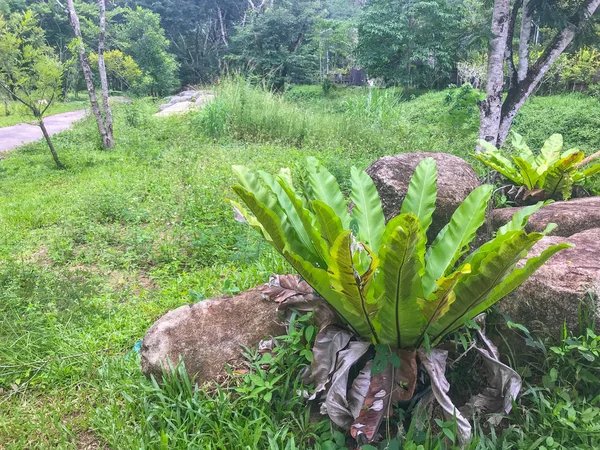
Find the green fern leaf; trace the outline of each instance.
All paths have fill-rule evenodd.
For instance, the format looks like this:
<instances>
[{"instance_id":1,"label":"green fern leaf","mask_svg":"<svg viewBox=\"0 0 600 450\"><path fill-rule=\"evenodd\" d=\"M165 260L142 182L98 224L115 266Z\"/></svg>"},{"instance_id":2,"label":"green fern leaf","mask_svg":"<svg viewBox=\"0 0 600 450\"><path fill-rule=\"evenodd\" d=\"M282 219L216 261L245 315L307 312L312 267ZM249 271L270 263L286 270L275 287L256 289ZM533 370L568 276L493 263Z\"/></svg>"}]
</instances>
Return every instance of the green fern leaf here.
<instances>
[{"instance_id":1,"label":"green fern leaf","mask_svg":"<svg viewBox=\"0 0 600 450\"><path fill-rule=\"evenodd\" d=\"M380 254L380 272L375 280L376 298L380 299L378 312L375 317L376 329L381 343L391 345L399 348L413 345L420 335L425 324L425 319L418 304L417 299L423 297L420 273L421 267L421 259L418 254L419 243L423 238L424 233L421 229L419 219L411 213L398 216L393 229L382 242Z\"/></svg>"},{"instance_id":2,"label":"green fern leaf","mask_svg":"<svg viewBox=\"0 0 600 450\"><path fill-rule=\"evenodd\" d=\"M330 249L339 236L344 230L344 228L341 220L330 206L323 202L318 200L313 200L311 204L316 216L318 222L320 235L326 242Z\"/></svg>"},{"instance_id":3,"label":"green fern leaf","mask_svg":"<svg viewBox=\"0 0 600 450\"><path fill-rule=\"evenodd\" d=\"M489 297L485 301L481 303L469 313L468 318L474 317L483 312L497 302L515 290L546 262L550 258L558 252L568 248L572 248L573 244L564 243L552 245L545 249L539 256L533 257L528 259L523 267L516 269L499 284L494 289Z\"/></svg>"},{"instance_id":4,"label":"green fern leaf","mask_svg":"<svg viewBox=\"0 0 600 450\"><path fill-rule=\"evenodd\" d=\"M319 163L317 159L313 157L307 158L308 182L311 188L310 192L314 200L318 200L328 205L340 219L345 229L349 229L350 219L346 202L342 194L338 183L331 173Z\"/></svg>"},{"instance_id":5,"label":"green fern leaf","mask_svg":"<svg viewBox=\"0 0 600 450\"><path fill-rule=\"evenodd\" d=\"M354 204L351 216L358 223L358 235L361 241L365 243L376 253L378 252L381 240L385 227L385 219L382 208L381 201L375 186L372 180L367 173L352 167L351 172L352 190L351 199Z\"/></svg>"},{"instance_id":6,"label":"green fern leaf","mask_svg":"<svg viewBox=\"0 0 600 450\"><path fill-rule=\"evenodd\" d=\"M482 185L475 189L456 210L452 216L450 221L440 232L428 250L425 257L426 270L423 279L424 292L427 298L436 287L436 281L452 269L454 264L469 248L469 244L474 238L477 231L484 222L487 204L491 196L493 187L489 185Z\"/></svg>"},{"instance_id":7,"label":"green fern leaf","mask_svg":"<svg viewBox=\"0 0 600 450\"><path fill-rule=\"evenodd\" d=\"M448 311L439 321L432 325L430 335L435 336L433 342L438 340L461 325L465 317L471 317L471 311L490 297L497 285L501 283L514 268L519 261L524 258L533 245L543 237L543 233L532 233L528 234L521 230L517 230L505 234L498 237L494 245L488 246L488 251L478 253L476 257L471 259L471 274L462 277L454 288L456 299Z\"/></svg>"},{"instance_id":8,"label":"green fern leaf","mask_svg":"<svg viewBox=\"0 0 600 450\"><path fill-rule=\"evenodd\" d=\"M412 213L420 220L422 230L426 234L432 222L432 215L435 209L437 194L437 189L436 184L438 175L436 162L433 158L429 157L421 161L417 167L410 181L407 193L401 207L401 214Z\"/></svg>"}]
</instances>

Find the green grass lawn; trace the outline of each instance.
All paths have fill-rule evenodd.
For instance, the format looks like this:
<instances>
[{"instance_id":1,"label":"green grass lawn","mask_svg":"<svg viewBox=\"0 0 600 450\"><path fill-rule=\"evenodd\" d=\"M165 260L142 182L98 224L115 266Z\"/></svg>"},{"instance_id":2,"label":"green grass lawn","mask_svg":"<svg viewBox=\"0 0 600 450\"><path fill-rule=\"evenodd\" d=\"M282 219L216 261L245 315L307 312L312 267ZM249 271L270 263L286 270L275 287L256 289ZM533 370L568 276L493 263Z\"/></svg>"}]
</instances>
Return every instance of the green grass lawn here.
<instances>
[{"instance_id":1,"label":"green grass lawn","mask_svg":"<svg viewBox=\"0 0 600 450\"><path fill-rule=\"evenodd\" d=\"M16 102L11 102L9 105L9 114L7 115L3 104L0 105L0 128L22 123L32 122L35 120L24 107ZM81 99L83 100L73 100L66 102L56 102L51 105L45 115L47 116L86 108L89 104L89 101Z\"/></svg>"},{"instance_id":2,"label":"green grass lawn","mask_svg":"<svg viewBox=\"0 0 600 450\"><path fill-rule=\"evenodd\" d=\"M90 448L131 449L241 449L344 448L327 421L312 423L303 402L296 395L298 369L307 362L292 352L299 336L293 333L286 341L283 361L272 370L287 375L275 388L271 404L246 396L244 380L238 390L195 390L183 380L158 388L142 376L136 346L154 320L170 309L216 295L238 292L268 280L269 274L289 271L282 259L261 242L251 229L236 222L226 200L233 197L231 163L272 171L284 166L302 170L306 156L318 156L346 186L351 165L363 168L382 155L417 150L449 151L467 157L473 146L473 124L458 125L444 114L444 93L427 94L411 101L360 111L364 92L353 92L330 99L285 101L248 88L236 93L229 90L220 102L202 112L169 118L152 118L156 106L145 100L115 107L116 148L102 152L94 123L90 117L52 139L67 170L57 171L43 142L27 145L0 161L0 449L67 449ZM598 402L569 378L568 363L540 352L530 363L518 366L531 386L504 430L475 440L470 448L589 448L599 444L600 412ZM545 119L519 118L518 126L543 135L551 119L561 126L564 114L545 114L541 104L569 112L588 100L568 96L534 100L528 108ZM587 135L572 131L567 140L588 150L595 145ZM553 363L563 378L540 381ZM433 435L424 448L435 448L441 442ZM595 124L580 118L579 130ZM600 117L597 103L588 116Z\"/></svg>"}]
</instances>

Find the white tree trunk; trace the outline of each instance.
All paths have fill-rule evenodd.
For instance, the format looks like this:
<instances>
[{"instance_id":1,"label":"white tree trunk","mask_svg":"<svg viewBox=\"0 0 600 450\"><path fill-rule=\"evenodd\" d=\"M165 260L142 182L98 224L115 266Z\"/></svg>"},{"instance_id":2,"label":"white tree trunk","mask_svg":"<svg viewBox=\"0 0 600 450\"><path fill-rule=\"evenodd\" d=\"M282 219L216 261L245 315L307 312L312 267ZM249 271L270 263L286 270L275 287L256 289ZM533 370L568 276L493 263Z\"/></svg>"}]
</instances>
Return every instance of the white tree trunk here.
<instances>
[{"instance_id":1,"label":"white tree trunk","mask_svg":"<svg viewBox=\"0 0 600 450\"><path fill-rule=\"evenodd\" d=\"M522 82L525 78L527 74L529 66L528 56L529 58L529 48L531 32L532 20L530 12L530 0L523 0L522 17L521 27L519 41L518 66L517 71L517 78L518 82Z\"/></svg>"},{"instance_id":2,"label":"white tree trunk","mask_svg":"<svg viewBox=\"0 0 600 450\"><path fill-rule=\"evenodd\" d=\"M79 41L78 49L79 57L90 100L92 111L95 117L104 148L109 148L109 141L104 120L97 99L93 82L92 74L88 58L85 49L82 38L79 21L74 5L73 0L67 0L67 4L69 16L69 20L73 29L75 36Z\"/></svg>"},{"instance_id":3,"label":"white tree trunk","mask_svg":"<svg viewBox=\"0 0 600 450\"><path fill-rule=\"evenodd\" d=\"M113 122L112 114L109 102L109 96L104 54L104 50L106 30L106 9L105 0L98 0L100 11L100 29L98 51L98 66L101 84L102 98L103 107L105 115L106 144L105 148L112 148L114 145Z\"/></svg>"},{"instance_id":4,"label":"white tree trunk","mask_svg":"<svg viewBox=\"0 0 600 450\"><path fill-rule=\"evenodd\" d=\"M220 23L220 27L222 40L225 46L228 47L227 34L225 30L224 22L221 10L218 6L217 8L219 21Z\"/></svg>"},{"instance_id":5,"label":"white tree trunk","mask_svg":"<svg viewBox=\"0 0 600 450\"><path fill-rule=\"evenodd\" d=\"M501 119L502 99L504 76L504 66L505 54L510 18L510 0L495 0L493 10L491 29L492 35L489 52L487 78L486 90L487 96L480 104L480 114L481 120L479 134L479 138L490 142L495 145L496 143Z\"/></svg>"}]
</instances>

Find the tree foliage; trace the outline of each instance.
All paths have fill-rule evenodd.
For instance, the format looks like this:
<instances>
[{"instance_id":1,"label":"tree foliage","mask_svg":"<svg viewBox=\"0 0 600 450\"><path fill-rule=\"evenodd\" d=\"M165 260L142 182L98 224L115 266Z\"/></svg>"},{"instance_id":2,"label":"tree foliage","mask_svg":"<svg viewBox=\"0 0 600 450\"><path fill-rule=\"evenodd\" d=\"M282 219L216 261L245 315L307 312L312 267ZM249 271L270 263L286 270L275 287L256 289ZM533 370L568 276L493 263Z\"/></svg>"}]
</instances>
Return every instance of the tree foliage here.
<instances>
[{"instance_id":1,"label":"tree foliage","mask_svg":"<svg viewBox=\"0 0 600 450\"><path fill-rule=\"evenodd\" d=\"M457 8L447 0L430 0L424 1L402 0L373 0L367 4L359 20L358 31L359 35L358 50L359 61L367 70L370 76L381 77L388 82L397 83L412 87L438 87L448 83L451 71L457 58L457 40L460 23Z\"/></svg>"},{"instance_id":2,"label":"tree foliage","mask_svg":"<svg viewBox=\"0 0 600 450\"><path fill-rule=\"evenodd\" d=\"M130 55L143 72L142 89L148 89L149 93L161 96L169 93L179 86L177 75L178 65L173 55L168 52L169 44L164 32L160 25L160 16L146 9L138 7L134 9L129 9L124 12L124 23L118 28L117 35L120 46L126 54Z\"/></svg>"},{"instance_id":3,"label":"tree foliage","mask_svg":"<svg viewBox=\"0 0 600 450\"><path fill-rule=\"evenodd\" d=\"M119 50L111 50L105 53L105 59L108 81L111 89L126 90L136 87L141 80L142 76L142 71L132 57L124 54ZM94 52L90 56L90 63L96 71L98 68L98 57Z\"/></svg>"},{"instance_id":4,"label":"tree foliage","mask_svg":"<svg viewBox=\"0 0 600 450\"><path fill-rule=\"evenodd\" d=\"M306 83L315 78L317 67L317 61L314 49L313 30L320 13L320 2L313 0L278 0L271 5L247 12L246 23L237 27L236 33L232 40L229 58L234 68L253 74L268 80L278 87L282 87L285 82Z\"/></svg>"},{"instance_id":5,"label":"tree foliage","mask_svg":"<svg viewBox=\"0 0 600 450\"><path fill-rule=\"evenodd\" d=\"M60 162L43 123L43 116L58 94L61 83L62 71L62 66L51 47L46 45L44 31L40 28L37 20L30 10L23 13L13 13L7 22L0 14L0 88L11 97L23 105L26 112L33 116L41 128L49 146L56 164L60 168L64 168Z\"/></svg>"}]
</instances>

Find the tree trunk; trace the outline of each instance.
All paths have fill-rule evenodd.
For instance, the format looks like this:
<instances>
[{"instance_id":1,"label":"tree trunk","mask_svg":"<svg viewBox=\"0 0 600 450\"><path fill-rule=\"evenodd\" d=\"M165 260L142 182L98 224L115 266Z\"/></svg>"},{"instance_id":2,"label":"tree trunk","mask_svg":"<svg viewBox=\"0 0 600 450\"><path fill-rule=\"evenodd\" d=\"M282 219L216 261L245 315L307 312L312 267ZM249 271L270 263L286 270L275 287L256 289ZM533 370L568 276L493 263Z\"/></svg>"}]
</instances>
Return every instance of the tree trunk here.
<instances>
[{"instance_id":1,"label":"tree trunk","mask_svg":"<svg viewBox=\"0 0 600 450\"><path fill-rule=\"evenodd\" d=\"M37 119L39 120L38 124L41 129L45 139L48 145L53 158L56 164L58 169L62 170L65 169L64 165L60 161L57 154L46 128L42 118L40 117Z\"/></svg>"},{"instance_id":2,"label":"tree trunk","mask_svg":"<svg viewBox=\"0 0 600 450\"><path fill-rule=\"evenodd\" d=\"M494 146L496 144L501 118L504 71L505 50L507 41L510 16L510 0L495 0L493 10L491 29L492 35L489 52L486 91L487 95L485 99L480 102L480 114L481 120L479 134L479 138L491 142Z\"/></svg>"},{"instance_id":3,"label":"tree trunk","mask_svg":"<svg viewBox=\"0 0 600 450\"><path fill-rule=\"evenodd\" d=\"M501 122L498 131L498 136L495 144L498 148L502 146L508 134L513 121L516 115L525 102L534 91L553 64L572 41L576 34L587 22L599 6L600 0L587 0L581 11L578 11L569 21L568 25L556 36L536 62L528 71L526 77L513 88L510 89L502 107Z\"/></svg>"},{"instance_id":4,"label":"tree trunk","mask_svg":"<svg viewBox=\"0 0 600 450\"><path fill-rule=\"evenodd\" d=\"M222 13L220 8L218 6L217 8L219 21L220 23L221 34L222 40L225 46L228 47L227 35L225 29Z\"/></svg>"},{"instance_id":5,"label":"tree trunk","mask_svg":"<svg viewBox=\"0 0 600 450\"><path fill-rule=\"evenodd\" d=\"M106 30L106 9L105 0L97 0L100 8L100 30L98 50L98 66L101 83L102 99L103 107L105 115L106 143L105 148L112 148L114 145L113 122L112 114L109 102L109 94L104 55L104 50Z\"/></svg>"},{"instance_id":6,"label":"tree trunk","mask_svg":"<svg viewBox=\"0 0 600 450\"><path fill-rule=\"evenodd\" d=\"M73 29L75 36L79 41L78 48L79 57L90 100L92 111L95 117L104 148L110 148L110 141L109 141L104 120L97 99L93 82L92 74L88 58L85 49L82 38L79 21L74 5L73 0L67 0L68 11L69 15L69 20Z\"/></svg>"},{"instance_id":7,"label":"tree trunk","mask_svg":"<svg viewBox=\"0 0 600 450\"><path fill-rule=\"evenodd\" d=\"M532 20L530 8L530 0L523 0L522 19L519 41L519 45L517 77L518 82L522 82L525 78L527 74L529 66L529 48L531 33Z\"/></svg>"},{"instance_id":8,"label":"tree trunk","mask_svg":"<svg viewBox=\"0 0 600 450\"><path fill-rule=\"evenodd\" d=\"M5 113L5 116L9 116L10 114L10 112L8 104L8 98L7 96L3 96L3 100Z\"/></svg>"}]
</instances>

